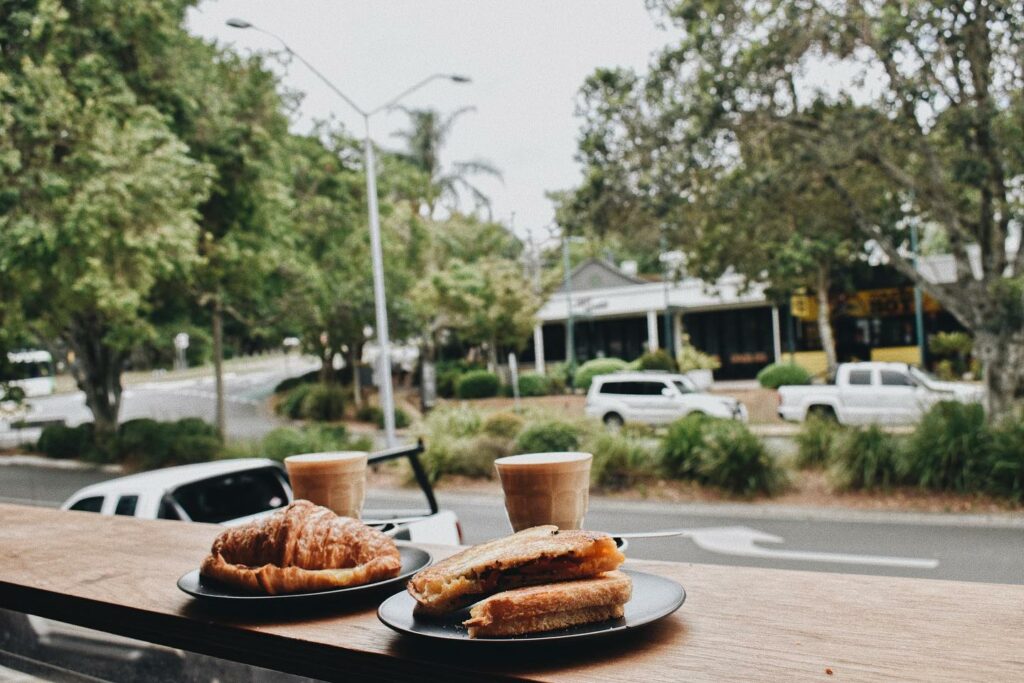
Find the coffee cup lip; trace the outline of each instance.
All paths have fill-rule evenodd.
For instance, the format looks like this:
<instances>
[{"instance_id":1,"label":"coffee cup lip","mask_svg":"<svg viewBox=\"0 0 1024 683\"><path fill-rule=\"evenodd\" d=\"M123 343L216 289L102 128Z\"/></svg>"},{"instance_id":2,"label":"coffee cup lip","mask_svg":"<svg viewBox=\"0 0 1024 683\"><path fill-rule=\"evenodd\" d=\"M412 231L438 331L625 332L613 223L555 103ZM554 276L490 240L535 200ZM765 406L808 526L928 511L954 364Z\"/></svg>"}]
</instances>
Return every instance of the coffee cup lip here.
<instances>
[{"instance_id":1,"label":"coffee cup lip","mask_svg":"<svg viewBox=\"0 0 1024 683\"><path fill-rule=\"evenodd\" d=\"M316 462L335 462L339 461L346 462L368 457L369 453L366 451L330 451L326 452L321 452L300 454L288 456L284 459L285 463L292 462L299 462L303 463Z\"/></svg>"},{"instance_id":2,"label":"coffee cup lip","mask_svg":"<svg viewBox=\"0 0 1024 683\"><path fill-rule=\"evenodd\" d=\"M582 464L592 461L593 455L587 452L579 452L567 451L565 452L547 452L520 454L499 458L494 461L496 466L508 467L565 464L571 464L575 463Z\"/></svg>"}]
</instances>

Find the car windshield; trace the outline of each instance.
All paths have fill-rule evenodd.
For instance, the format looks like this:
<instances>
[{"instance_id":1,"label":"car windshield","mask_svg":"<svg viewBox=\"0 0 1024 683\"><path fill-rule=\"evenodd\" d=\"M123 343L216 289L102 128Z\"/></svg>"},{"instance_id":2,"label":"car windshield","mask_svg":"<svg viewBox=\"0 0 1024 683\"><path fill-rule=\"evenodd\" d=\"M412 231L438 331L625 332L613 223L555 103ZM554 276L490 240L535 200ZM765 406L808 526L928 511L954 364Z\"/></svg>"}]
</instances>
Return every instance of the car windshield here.
<instances>
[{"instance_id":1,"label":"car windshield","mask_svg":"<svg viewBox=\"0 0 1024 683\"><path fill-rule=\"evenodd\" d=\"M282 476L275 467L266 467L221 475L181 486L172 495L191 520L197 522L220 523L282 507L288 503L288 495L284 486Z\"/></svg>"},{"instance_id":2,"label":"car windshield","mask_svg":"<svg viewBox=\"0 0 1024 683\"><path fill-rule=\"evenodd\" d=\"M932 386L942 381L938 377L927 371L917 367L911 366L909 369L910 374L914 379L927 386Z\"/></svg>"},{"instance_id":3,"label":"car windshield","mask_svg":"<svg viewBox=\"0 0 1024 683\"><path fill-rule=\"evenodd\" d=\"M686 378L674 379L673 383L679 391L679 392L684 394L696 392L696 389L689 379Z\"/></svg>"}]
</instances>

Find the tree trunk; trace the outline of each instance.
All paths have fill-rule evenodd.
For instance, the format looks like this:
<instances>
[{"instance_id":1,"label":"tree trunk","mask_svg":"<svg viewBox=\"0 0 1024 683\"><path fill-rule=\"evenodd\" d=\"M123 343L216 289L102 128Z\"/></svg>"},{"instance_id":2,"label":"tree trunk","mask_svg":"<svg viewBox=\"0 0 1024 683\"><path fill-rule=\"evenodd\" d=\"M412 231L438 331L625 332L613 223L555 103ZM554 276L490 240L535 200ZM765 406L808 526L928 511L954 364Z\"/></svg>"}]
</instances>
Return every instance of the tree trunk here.
<instances>
[{"instance_id":1,"label":"tree trunk","mask_svg":"<svg viewBox=\"0 0 1024 683\"><path fill-rule=\"evenodd\" d=\"M220 297L216 297L213 301L212 330L213 341L213 359L215 378L215 413L216 429L221 440L225 440L226 428L225 403L223 377L223 309Z\"/></svg>"},{"instance_id":2,"label":"tree trunk","mask_svg":"<svg viewBox=\"0 0 1024 683\"><path fill-rule=\"evenodd\" d=\"M834 377L838 363L833 330L831 320L831 312L829 300L830 278L828 267L820 264L818 271L817 282L817 323L822 347L826 357L827 373L830 378Z\"/></svg>"},{"instance_id":3,"label":"tree trunk","mask_svg":"<svg viewBox=\"0 0 1024 683\"><path fill-rule=\"evenodd\" d=\"M499 369L497 343L493 338L488 344L488 356L489 370L492 372L497 373Z\"/></svg>"},{"instance_id":4,"label":"tree trunk","mask_svg":"<svg viewBox=\"0 0 1024 683\"><path fill-rule=\"evenodd\" d=\"M427 333L420 348L420 367L421 371L420 386L421 409L425 412L433 408L436 402L437 394L436 360L437 348L432 331Z\"/></svg>"},{"instance_id":5,"label":"tree trunk","mask_svg":"<svg viewBox=\"0 0 1024 683\"><path fill-rule=\"evenodd\" d=\"M360 362L362 354L362 345L350 345L350 363L352 370L353 398L355 406L359 408L363 406L362 386L360 375Z\"/></svg>"},{"instance_id":6,"label":"tree trunk","mask_svg":"<svg viewBox=\"0 0 1024 683\"><path fill-rule=\"evenodd\" d=\"M329 343L321 345L320 349L321 367L319 373L319 381L323 384L327 384L331 382L333 373L333 359L334 353L333 349Z\"/></svg>"},{"instance_id":7,"label":"tree trunk","mask_svg":"<svg viewBox=\"0 0 1024 683\"><path fill-rule=\"evenodd\" d=\"M997 333L978 331L975 336L975 353L983 365L983 379L986 391L984 403L989 419L998 419L1011 415L1015 406L1015 400L1024 390L1024 332L1020 331L1016 333L1007 332Z\"/></svg>"},{"instance_id":8,"label":"tree trunk","mask_svg":"<svg viewBox=\"0 0 1024 683\"><path fill-rule=\"evenodd\" d=\"M70 367L78 388L84 392L86 404L92 413L97 442L101 447L116 435L122 395L121 375L126 355L104 344L105 331L101 326L78 321L74 325L66 341L75 354L75 360Z\"/></svg>"}]
</instances>

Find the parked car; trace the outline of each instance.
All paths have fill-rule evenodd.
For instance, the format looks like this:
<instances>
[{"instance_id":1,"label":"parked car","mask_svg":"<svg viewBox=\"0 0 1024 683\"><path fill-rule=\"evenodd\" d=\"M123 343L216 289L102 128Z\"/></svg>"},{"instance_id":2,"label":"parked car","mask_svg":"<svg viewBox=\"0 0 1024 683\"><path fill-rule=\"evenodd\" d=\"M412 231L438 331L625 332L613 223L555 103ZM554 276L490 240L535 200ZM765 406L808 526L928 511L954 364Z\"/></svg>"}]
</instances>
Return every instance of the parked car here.
<instances>
[{"instance_id":1,"label":"parked car","mask_svg":"<svg viewBox=\"0 0 1024 683\"><path fill-rule=\"evenodd\" d=\"M783 386L779 388L779 416L788 421L802 421L812 414L834 420L844 425L877 424L911 424L917 422L927 410L940 401L978 402L983 398L983 390L976 385L941 381L919 368L903 363L885 362L840 363L833 385Z\"/></svg>"},{"instance_id":2,"label":"parked car","mask_svg":"<svg viewBox=\"0 0 1024 683\"><path fill-rule=\"evenodd\" d=\"M619 372L594 377L587 395L585 411L587 415L600 419L609 426L619 426L628 421L655 425L669 423L687 415L697 413L719 418L747 420L747 408L735 398L702 392L694 384L690 378L684 375L657 371L641 372Z\"/></svg>"}]
</instances>

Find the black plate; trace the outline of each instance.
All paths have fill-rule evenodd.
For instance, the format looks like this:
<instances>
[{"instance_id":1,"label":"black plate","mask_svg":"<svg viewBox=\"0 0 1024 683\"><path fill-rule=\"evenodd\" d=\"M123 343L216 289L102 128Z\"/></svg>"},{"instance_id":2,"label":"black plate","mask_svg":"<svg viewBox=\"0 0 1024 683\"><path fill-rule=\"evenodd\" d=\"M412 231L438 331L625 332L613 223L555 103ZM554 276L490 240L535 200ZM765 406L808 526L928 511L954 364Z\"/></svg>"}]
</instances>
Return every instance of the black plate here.
<instances>
[{"instance_id":1,"label":"black plate","mask_svg":"<svg viewBox=\"0 0 1024 683\"><path fill-rule=\"evenodd\" d=\"M223 602L254 604L280 603L295 604L306 602L315 602L321 605L325 598L343 598L390 586L401 585L414 573L430 565L432 560L430 553L419 548L398 543L402 563L399 575L389 579L356 586L311 592L274 595L245 593L224 584L210 581L201 577L198 569L189 572L178 579L177 586L184 592L199 599Z\"/></svg>"},{"instance_id":2,"label":"black plate","mask_svg":"<svg viewBox=\"0 0 1024 683\"><path fill-rule=\"evenodd\" d=\"M429 638L487 643L521 643L597 637L624 631L658 620L676 611L685 601L686 594L682 586L672 580L641 572L625 569L633 582L632 599L625 605L623 618L601 622L581 625L553 631L519 636L469 639L467 629L460 623L469 618L469 610L465 609L442 618L432 617L419 617L414 614L415 601L406 590L392 596L383 602L378 609L378 617L384 624L400 633Z\"/></svg>"}]
</instances>

